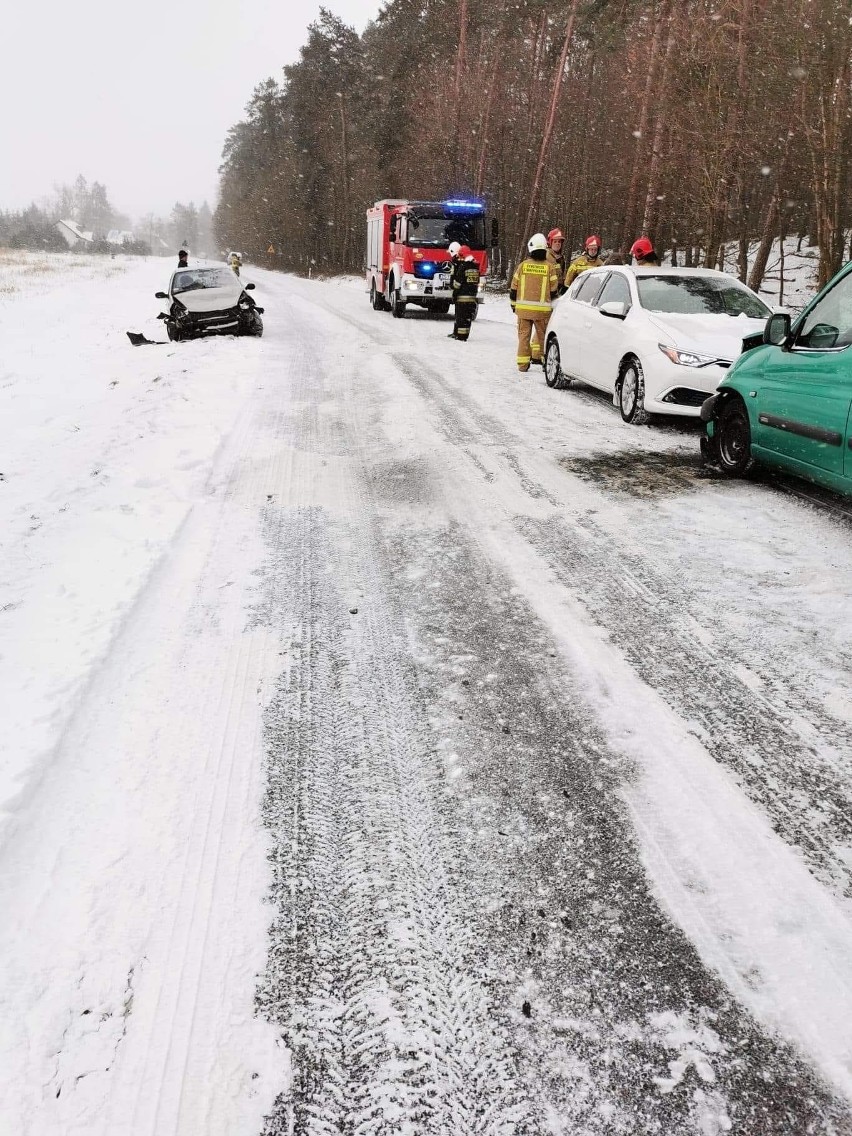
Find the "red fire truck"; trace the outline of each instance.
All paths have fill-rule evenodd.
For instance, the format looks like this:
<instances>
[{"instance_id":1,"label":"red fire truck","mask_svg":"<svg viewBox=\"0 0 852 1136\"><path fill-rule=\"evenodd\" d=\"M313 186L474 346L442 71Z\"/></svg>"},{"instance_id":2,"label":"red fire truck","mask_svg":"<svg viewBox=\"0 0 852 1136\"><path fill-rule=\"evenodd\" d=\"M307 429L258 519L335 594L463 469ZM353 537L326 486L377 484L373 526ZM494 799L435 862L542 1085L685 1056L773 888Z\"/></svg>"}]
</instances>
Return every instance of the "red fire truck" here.
<instances>
[{"instance_id":1,"label":"red fire truck","mask_svg":"<svg viewBox=\"0 0 852 1136\"><path fill-rule=\"evenodd\" d=\"M367 210L367 254L366 285L374 310L390 310L395 317L402 318L408 304L415 304L437 313L447 313L452 301L449 274L449 244L454 241L469 246L480 270L481 280L478 303L483 301L489 249L498 243L496 219L487 225L485 207L481 202L456 199L439 202L385 199L377 202Z\"/></svg>"}]
</instances>

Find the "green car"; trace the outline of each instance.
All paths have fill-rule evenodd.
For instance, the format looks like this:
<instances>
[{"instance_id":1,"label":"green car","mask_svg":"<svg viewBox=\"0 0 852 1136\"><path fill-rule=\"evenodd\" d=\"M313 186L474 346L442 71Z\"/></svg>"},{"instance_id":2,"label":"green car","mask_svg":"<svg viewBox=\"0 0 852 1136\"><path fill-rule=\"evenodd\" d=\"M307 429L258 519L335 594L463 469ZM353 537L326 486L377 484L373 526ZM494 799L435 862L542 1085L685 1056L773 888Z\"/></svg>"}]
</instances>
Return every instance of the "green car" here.
<instances>
[{"instance_id":1,"label":"green car","mask_svg":"<svg viewBox=\"0 0 852 1136\"><path fill-rule=\"evenodd\" d=\"M716 391L701 407L701 418L707 425L701 448L706 458L729 476L746 476L756 463L785 470L840 493L852 494L852 261L825 286L792 325L790 315L776 313L768 319L761 339L744 340L744 351Z\"/></svg>"}]
</instances>

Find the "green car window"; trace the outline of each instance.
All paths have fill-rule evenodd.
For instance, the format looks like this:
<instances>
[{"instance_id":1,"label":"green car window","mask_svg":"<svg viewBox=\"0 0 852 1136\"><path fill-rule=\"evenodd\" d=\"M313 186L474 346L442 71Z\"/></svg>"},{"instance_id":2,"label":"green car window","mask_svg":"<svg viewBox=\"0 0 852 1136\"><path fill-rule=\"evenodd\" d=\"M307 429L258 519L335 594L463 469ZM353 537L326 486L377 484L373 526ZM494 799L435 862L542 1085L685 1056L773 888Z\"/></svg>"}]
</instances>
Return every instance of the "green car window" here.
<instances>
[{"instance_id":1,"label":"green car window","mask_svg":"<svg viewBox=\"0 0 852 1136\"><path fill-rule=\"evenodd\" d=\"M796 346L818 350L844 347L852 344L852 273L844 277L823 297L812 307L798 331L796 339Z\"/></svg>"}]
</instances>

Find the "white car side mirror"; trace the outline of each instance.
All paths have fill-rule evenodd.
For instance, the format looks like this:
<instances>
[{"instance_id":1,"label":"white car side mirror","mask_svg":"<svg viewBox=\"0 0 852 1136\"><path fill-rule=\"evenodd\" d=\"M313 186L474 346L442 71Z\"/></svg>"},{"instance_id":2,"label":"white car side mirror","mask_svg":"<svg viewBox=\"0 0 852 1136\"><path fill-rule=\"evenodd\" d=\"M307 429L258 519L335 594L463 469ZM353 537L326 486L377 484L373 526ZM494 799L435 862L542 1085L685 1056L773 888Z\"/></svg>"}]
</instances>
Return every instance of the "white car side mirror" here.
<instances>
[{"instance_id":1,"label":"white car side mirror","mask_svg":"<svg viewBox=\"0 0 852 1136\"><path fill-rule=\"evenodd\" d=\"M610 301L601 305L599 310L602 315L614 318L624 319L629 309L625 303L621 301Z\"/></svg>"}]
</instances>

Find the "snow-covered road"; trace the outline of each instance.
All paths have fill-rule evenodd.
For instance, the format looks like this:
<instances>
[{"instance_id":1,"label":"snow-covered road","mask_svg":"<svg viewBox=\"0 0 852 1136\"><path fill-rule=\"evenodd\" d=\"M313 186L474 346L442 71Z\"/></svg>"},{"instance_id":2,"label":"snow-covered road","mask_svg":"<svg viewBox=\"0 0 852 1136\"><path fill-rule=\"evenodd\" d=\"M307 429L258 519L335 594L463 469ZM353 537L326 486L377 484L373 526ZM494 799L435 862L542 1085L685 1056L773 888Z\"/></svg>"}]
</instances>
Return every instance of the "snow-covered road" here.
<instances>
[{"instance_id":1,"label":"snow-covered road","mask_svg":"<svg viewBox=\"0 0 852 1136\"><path fill-rule=\"evenodd\" d=\"M402 321L372 311L358 283L302 281L245 268L266 308L264 338L130 348L124 329L161 330L138 320L163 282L157 262L115 261L100 275L84 265L27 280L0 296L2 574L0 578L0 1069L0 1133L192 1136L346 1132L370 1134L852 1133L852 640L849 521L768 486L699 478L694 424L631 428L593 391L548 391L538 370L517 376L510 313L489 299L466 345L446 340L450 324L415 311Z\"/></svg>"}]
</instances>

